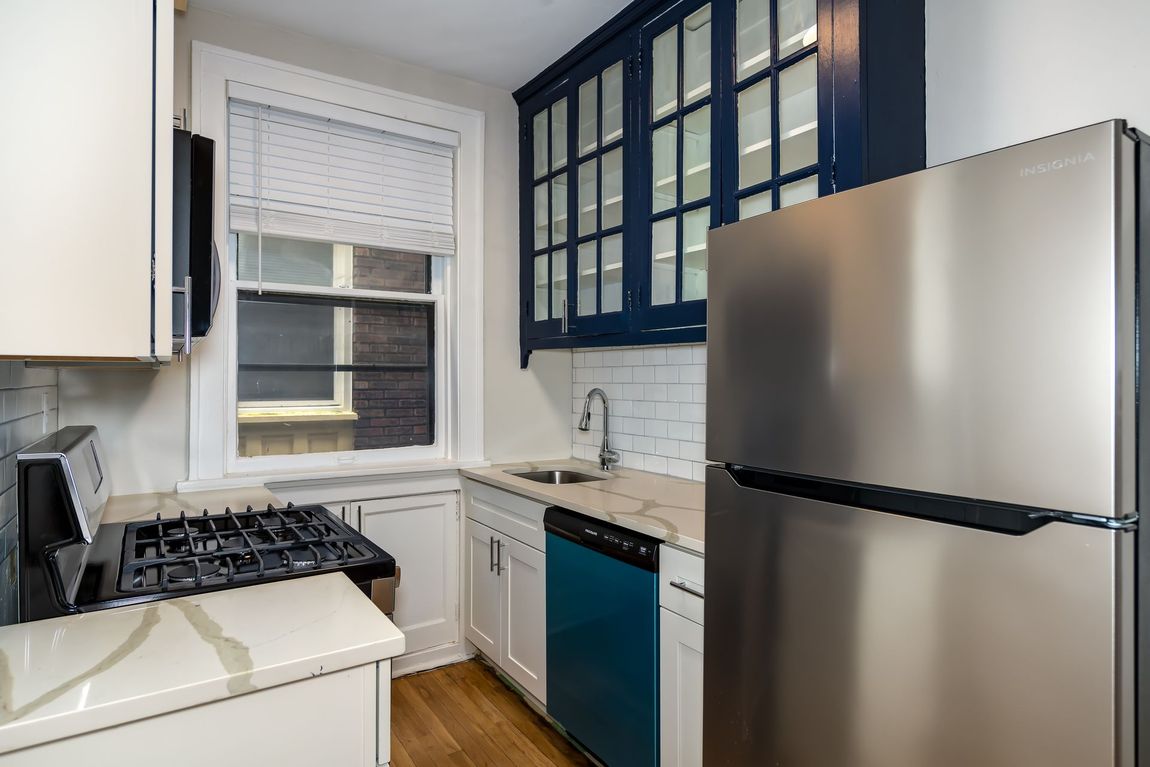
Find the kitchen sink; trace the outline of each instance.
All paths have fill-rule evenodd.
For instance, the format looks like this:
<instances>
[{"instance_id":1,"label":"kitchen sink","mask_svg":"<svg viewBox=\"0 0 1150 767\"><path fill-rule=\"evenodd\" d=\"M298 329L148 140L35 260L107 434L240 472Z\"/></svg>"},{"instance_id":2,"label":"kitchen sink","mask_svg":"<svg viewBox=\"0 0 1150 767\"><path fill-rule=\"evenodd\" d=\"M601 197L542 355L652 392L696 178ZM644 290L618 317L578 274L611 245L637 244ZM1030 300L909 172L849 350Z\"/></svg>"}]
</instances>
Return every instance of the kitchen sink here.
<instances>
[{"instance_id":1,"label":"kitchen sink","mask_svg":"<svg viewBox=\"0 0 1150 767\"><path fill-rule=\"evenodd\" d=\"M533 471L507 470L509 474L536 482L555 485L599 481L604 478L569 470L543 470Z\"/></svg>"}]
</instances>

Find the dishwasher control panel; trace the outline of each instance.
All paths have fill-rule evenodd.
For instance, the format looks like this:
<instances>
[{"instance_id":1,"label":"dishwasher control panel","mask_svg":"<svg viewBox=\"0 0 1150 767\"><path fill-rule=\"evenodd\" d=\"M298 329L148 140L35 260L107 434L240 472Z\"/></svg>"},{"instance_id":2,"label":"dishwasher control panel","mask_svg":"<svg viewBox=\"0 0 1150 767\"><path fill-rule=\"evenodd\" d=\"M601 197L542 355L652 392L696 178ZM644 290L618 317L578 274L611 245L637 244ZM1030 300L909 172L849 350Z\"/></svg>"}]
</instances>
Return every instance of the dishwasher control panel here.
<instances>
[{"instance_id":1,"label":"dishwasher control panel","mask_svg":"<svg viewBox=\"0 0 1150 767\"><path fill-rule=\"evenodd\" d=\"M593 549L612 557L652 572L658 572L658 548L660 540L557 507L551 507L545 512L544 521L546 531Z\"/></svg>"}]
</instances>

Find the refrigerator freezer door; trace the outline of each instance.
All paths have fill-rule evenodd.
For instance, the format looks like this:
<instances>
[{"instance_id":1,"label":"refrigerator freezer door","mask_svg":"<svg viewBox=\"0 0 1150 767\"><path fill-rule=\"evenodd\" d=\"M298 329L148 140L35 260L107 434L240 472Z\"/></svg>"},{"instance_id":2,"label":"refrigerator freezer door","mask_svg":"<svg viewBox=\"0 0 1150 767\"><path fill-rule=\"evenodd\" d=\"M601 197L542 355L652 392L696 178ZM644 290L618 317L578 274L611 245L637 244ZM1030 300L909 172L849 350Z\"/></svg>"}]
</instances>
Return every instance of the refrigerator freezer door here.
<instances>
[{"instance_id":1,"label":"refrigerator freezer door","mask_svg":"<svg viewBox=\"0 0 1150 767\"><path fill-rule=\"evenodd\" d=\"M709 283L707 457L714 461L845 481L1118 518L1134 513L1134 245L1133 144L1113 121L959 161L763 215L711 232Z\"/></svg>"},{"instance_id":2,"label":"refrigerator freezer door","mask_svg":"<svg viewBox=\"0 0 1150 767\"><path fill-rule=\"evenodd\" d=\"M1012 536L743 488L722 467L707 468L707 598L705 606L704 763L709 767L761 764L815 767L1021 767L1101 767L1130 764L1132 694L1129 688L1132 593L1127 588L1134 534L1054 522L1023 536Z\"/></svg>"}]
</instances>

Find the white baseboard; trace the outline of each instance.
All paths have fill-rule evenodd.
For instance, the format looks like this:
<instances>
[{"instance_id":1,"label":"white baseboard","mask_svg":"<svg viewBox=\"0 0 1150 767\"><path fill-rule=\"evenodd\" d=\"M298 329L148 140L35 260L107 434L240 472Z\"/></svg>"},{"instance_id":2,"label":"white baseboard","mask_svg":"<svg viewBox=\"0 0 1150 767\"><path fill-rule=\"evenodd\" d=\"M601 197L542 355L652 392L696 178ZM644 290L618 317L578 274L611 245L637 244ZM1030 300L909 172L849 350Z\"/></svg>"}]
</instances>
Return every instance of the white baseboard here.
<instances>
[{"instance_id":1,"label":"white baseboard","mask_svg":"<svg viewBox=\"0 0 1150 767\"><path fill-rule=\"evenodd\" d=\"M446 645L440 645L392 659L392 677L394 678L451 664L469 659L473 656L462 643L453 643Z\"/></svg>"}]
</instances>

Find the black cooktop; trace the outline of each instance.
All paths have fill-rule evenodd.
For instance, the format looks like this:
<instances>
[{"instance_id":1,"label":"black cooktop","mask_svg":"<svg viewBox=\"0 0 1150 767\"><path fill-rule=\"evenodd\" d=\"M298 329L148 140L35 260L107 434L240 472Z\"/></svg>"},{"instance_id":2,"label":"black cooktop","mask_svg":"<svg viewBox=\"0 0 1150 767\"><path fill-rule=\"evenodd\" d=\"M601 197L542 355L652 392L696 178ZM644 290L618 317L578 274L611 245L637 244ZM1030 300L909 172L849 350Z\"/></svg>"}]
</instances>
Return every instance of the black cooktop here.
<instances>
[{"instance_id":1,"label":"black cooktop","mask_svg":"<svg viewBox=\"0 0 1150 767\"><path fill-rule=\"evenodd\" d=\"M81 609L96 609L331 571L341 571L358 584L395 576L395 559L320 505L291 506L210 514L137 522L101 525L84 567L76 602Z\"/></svg>"}]
</instances>

